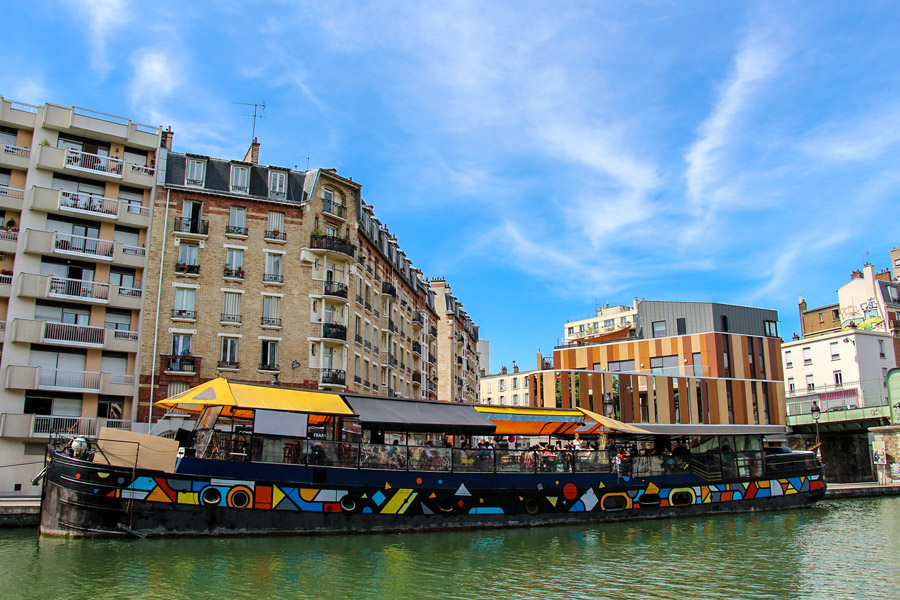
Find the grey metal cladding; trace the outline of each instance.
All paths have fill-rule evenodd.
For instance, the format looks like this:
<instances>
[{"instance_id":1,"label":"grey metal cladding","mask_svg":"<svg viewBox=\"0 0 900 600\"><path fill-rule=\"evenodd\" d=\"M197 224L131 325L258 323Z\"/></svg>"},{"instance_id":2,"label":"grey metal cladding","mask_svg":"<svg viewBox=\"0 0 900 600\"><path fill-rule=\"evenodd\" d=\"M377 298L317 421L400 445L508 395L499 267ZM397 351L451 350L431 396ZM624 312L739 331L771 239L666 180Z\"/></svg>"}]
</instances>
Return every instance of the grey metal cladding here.
<instances>
[{"instance_id":1,"label":"grey metal cladding","mask_svg":"<svg viewBox=\"0 0 900 600\"><path fill-rule=\"evenodd\" d=\"M268 197L268 170L266 167L254 166L250 170L249 193L255 196Z\"/></svg>"},{"instance_id":2,"label":"grey metal cladding","mask_svg":"<svg viewBox=\"0 0 900 600\"><path fill-rule=\"evenodd\" d=\"M230 162L219 160L211 160L207 161L207 170L205 184L206 189L223 192L230 192Z\"/></svg>"},{"instance_id":3,"label":"grey metal cladding","mask_svg":"<svg viewBox=\"0 0 900 600\"><path fill-rule=\"evenodd\" d=\"M169 152L167 157L166 176L165 183L175 185L183 185L185 182L186 157L182 154L178 154Z\"/></svg>"},{"instance_id":4,"label":"grey metal cladding","mask_svg":"<svg viewBox=\"0 0 900 600\"><path fill-rule=\"evenodd\" d=\"M302 203L304 200L303 194L304 174L300 172L292 171L289 173L288 180L287 197L288 201L296 203Z\"/></svg>"},{"instance_id":5,"label":"grey metal cladding","mask_svg":"<svg viewBox=\"0 0 900 600\"><path fill-rule=\"evenodd\" d=\"M686 335L719 331L723 331L722 320L723 315L727 317L729 333L759 336L765 336L765 320L777 321L777 311L772 310L713 303L652 301L640 301L637 318L637 330L645 338L653 338L652 322L665 321L667 337L677 335L677 320L681 318L685 319Z\"/></svg>"}]
</instances>

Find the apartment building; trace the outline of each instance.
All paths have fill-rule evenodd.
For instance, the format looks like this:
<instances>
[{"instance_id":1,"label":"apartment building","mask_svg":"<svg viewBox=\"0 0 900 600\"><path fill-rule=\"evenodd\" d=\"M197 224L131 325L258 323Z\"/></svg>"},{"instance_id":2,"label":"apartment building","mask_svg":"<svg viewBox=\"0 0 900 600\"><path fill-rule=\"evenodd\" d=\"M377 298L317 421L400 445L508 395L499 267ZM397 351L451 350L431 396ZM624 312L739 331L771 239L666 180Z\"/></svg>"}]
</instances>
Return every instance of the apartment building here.
<instances>
[{"instance_id":1,"label":"apartment building","mask_svg":"<svg viewBox=\"0 0 900 600\"><path fill-rule=\"evenodd\" d=\"M479 336L479 328L471 319L445 280L441 278L433 278L430 283L434 296L435 307L438 315L442 316L437 322L438 380L438 397L442 400L446 399L463 403L475 403L478 392L478 358L476 352Z\"/></svg>"},{"instance_id":2,"label":"apartment building","mask_svg":"<svg viewBox=\"0 0 900 600\"><path fill-rule=\"evenodd\" d=\"M585 340L596 337L604 336L623 329L634 327L638 304L638 299L634 298L632 306L622 305L612 306L608 303L598 309L588 317L573 319L566 322L563 338L565 345L580 340Z\"/></svg>"},{"instance_id":3,"label":"apartment building","mask_svg":"<svg viewBox=\"0 0 900 600\"><path fill-rule=\"evenodd\" d=\"M95 110L48 103L38 107L0 97L0 207L3 227L0 231L0 303L3 343L0 361L0 465L0 494L35 494L28 482L40 471L46 440L54 431L94 436L102 425L129 429L135 414L136 375L139 362L141 313L147 279L148 243L161 129Z\"/></svg>"},{"instance_id":4,"label":"apartment building","mask_svg":"<svg viewBox=\"0 0 900 600\"><path fill-rule=\"evenodd\" d=\"M512 406L532 406L532 401L530 395L530 383L535 370L521 371L514 361L511 373L504 365L497 374L482 375L479 379L480 398L477 403L487 405Z\"/></svg>"},{"instance_id":5,"label":"apartment building","mask_svg":"<svg viewBox=\"0 0 900 600\"><path fill-rule=\"evenodd\" d=\"M361 186L331 169L300 171L259 164L259 145L255 140L242 160L230 160L160 149L160 166L165 176L157 191L150 262L160 275L148 292L146 318L141 371L141 419L149 419L149 404L215 377L353 393L437 399L435 376L437 320L430 286L361 197Z\"/></svg>"},{"instance_id":6,"label":"apartment building","mask_svg":"<svg viewBox=\"0 0 900 600\"><path fill-rule=\"evenodd\" d=\"M638 303L633 326L627 336L580 340L554 349L554 367L563 373L543 372L532 379L532 394L536 406L580 406L630 422L667 423L762 424L781 425L785 423L783 382L776 311L714 303L643 301Z\"/></svg>"}]
</instances>

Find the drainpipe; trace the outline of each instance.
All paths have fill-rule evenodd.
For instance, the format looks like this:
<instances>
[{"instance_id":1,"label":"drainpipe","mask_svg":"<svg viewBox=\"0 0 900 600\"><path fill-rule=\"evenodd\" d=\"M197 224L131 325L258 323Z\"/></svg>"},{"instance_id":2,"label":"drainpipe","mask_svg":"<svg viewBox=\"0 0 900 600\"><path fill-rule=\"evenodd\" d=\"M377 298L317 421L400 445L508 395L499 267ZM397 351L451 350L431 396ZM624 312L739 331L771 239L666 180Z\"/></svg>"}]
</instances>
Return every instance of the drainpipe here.
<instances>
[{"instance_id":1,"label":"drainpipe","mask_svg":"<svg viewBox=\"0 0 900 600\"><path fill-rule=\"evenodd\" d=\"M170 203L171 190L168 189L164 217L164 226L158 278L158 283L154 329L154 338L151 363L150 386L150 404L148 414L148 428L152 423L152 410L156 368L157 364L156 360L158 345L158 338L160 314L161 292L163 277L163 273L167 233L168 218Z\"/></svg>"}]
</instances>

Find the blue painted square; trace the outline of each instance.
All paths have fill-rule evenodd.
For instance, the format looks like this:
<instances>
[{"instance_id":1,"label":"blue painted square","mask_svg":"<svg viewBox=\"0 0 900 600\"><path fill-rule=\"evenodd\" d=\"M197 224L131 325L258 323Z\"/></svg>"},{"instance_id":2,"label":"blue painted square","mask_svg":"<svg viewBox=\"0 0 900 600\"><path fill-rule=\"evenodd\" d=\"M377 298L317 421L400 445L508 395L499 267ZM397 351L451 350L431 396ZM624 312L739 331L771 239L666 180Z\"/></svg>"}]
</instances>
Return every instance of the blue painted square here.
<instances>
[{"instance_id":1,"label":"blue painted square","mask_svg":"<svg viewBox=\"0 0 900 600\"><path fill-rule=\"evenodd\" d=\"M375 505L381 506L385 500L386 499L384 495L381 491L377 492L371 496L371 499L377 504Z\"/></svg>"}]
</instances>

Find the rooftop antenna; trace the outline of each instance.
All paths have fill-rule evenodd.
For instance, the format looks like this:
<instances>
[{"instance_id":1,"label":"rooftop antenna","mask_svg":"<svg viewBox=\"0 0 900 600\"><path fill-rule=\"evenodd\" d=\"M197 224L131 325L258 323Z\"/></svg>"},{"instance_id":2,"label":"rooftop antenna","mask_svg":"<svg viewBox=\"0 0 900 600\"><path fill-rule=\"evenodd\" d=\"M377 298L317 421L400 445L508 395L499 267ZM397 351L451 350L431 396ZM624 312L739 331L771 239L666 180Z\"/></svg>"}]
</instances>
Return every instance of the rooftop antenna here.
<instances>
[{"instance_id":1,"label":"rooftop antenna","mask_svg":"<svg viewBox=\"0 0 900 600\"><path fill-rule=\"evenodd\" d=\"M307 164L306 168L307 172L309 169L309 165L310 157L306 156L300 158L304 158L307 160Z\"/></svg>"},{"instance_id":2,"label":"rooftop antenna","mask_svg":"<svg viewBox=\"0 0 900 600\"><path fill-rule=\"evenodd\" d=\"M266 106L265 102L261 103L235 102L231 104L250 106L254 107L254 111L252 115L248 114L242 115L244 116L253 117L252 140L256 140L255 130L257 118L258 119L266 118L262 115L258 114L261 110L265 110Z\"/></svg>"},{"instance_id":3,"label":"rooftop antenna","mask_svg":"<svg viewBox=\"0 0 900 600\"><path fill-rule=\"evenodd\" d=\"M863 265L865 265L867 260L867 255L868 257L869 253L867 250L866 252L860 253Z\"/></svg>"}]
</instances>

